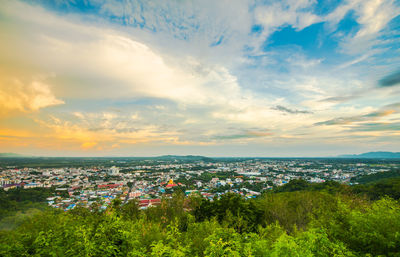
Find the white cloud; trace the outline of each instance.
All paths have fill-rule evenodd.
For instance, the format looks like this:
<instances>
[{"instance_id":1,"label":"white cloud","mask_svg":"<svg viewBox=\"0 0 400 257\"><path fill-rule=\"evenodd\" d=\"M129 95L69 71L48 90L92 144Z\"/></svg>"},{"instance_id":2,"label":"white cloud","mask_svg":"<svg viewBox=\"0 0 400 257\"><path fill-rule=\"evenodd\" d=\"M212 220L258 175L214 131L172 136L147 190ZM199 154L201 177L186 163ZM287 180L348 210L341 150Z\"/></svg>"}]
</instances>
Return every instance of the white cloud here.
<instances>
[{"instance_id":1,"label":"white cloud","mask_svg":"<svg viewBox=\"0 0 400 257\"><path fill-rule=\"evenodd\" d=\"M324 16L315 15L312 11L312 7L316 1L310 0L295 1L289 0L275 2L271 4L257 7L255 13L257 21L264 26L264 31L260 39L265 40L268 36L281 27L286 26L291 26L297 30L301 30L313 24L321 22L327 22L327 30L335 31L339 23L350 11L354 11L356 20L360 27L356 34L341 38L341 44L342 50L346 53L355 55L358 54L364 54L373 47L383 42L377 39L391 20L399 15L400 11L400 7L396 4L394 0L359 0L345 1L339 5L336 9ZM340 35L339 31L336 35Z\"/></svg>"},{"instance_id":2,"label":"white cloud","mask_svg":"<svg viewBox=\"0 0 400 257\"><path fill-rule=\"evenodd\" d=\"M368 1L363 1L357 11L359 17L357 20L358 23L362 25L362 27L355 36L355 38L360 38L375 34L379 32L387 25L390 20L399 15L399 7L395 6L393 0L370 0Z\"/></svg>"},{"instance_id":3,"label":"white cloud","mask_svg":"<svg viewBox=\"0 0 400 257\"><path fill-rule=\"evenodd\" d=\"M299 1L289 0L284 1L279 1L269 5L257 7L255 13L256 21L264 26L264 30L261 38L266 38L277 29L284 26L291 26L297 30L301 30L315 23L321 22L324 19L312 13L313 12L308 9L316 2L312 0L303 0Z\"/></svg>"},{"instance_id":4,"label":"white cloud","mask_svg":"<svg viewBox=\"0 0 400 257\"><path fill-rule=\"evenodd\" d=\"M40 65L45 71L56 75L55 81L58 81L58 91L63 93L67 96L77 97L83 95L88 98L95 97L153 97L170 99L174 101L186 104L227 104L235 100L239 101L243 93L238 85L234 76L224 67L220 65L208 65L190 58L183 58L175 59L171 56L162 55L149 47L121 32L109 29L107 30L99 29L93 26L70 22L50 14L41 9L23 4L16 4L19 8L31 13L29 17L23 16L20 11L12 13L18 17L18 22L24 22L32 28L26 33L19 35L19 40L23 41L29 36L36 44L25 44L23 49L16 49L9 43L10 51L16 52L21 51L25 54L25 59L35 59L40 60Z\"/></svg>"},{"instance_id":5,"label":"white cloud","mask_svg":"<svg viewBox=\"0 0 400 257\"><path fill-rule=\"evenodd\" d=\"M399 15L400 11L400 7L392 0L357 0L355 1L349 1L339 7L333 12L326 17L327 21L333 24L337 24L349 11L353 10L356 16L356 20L360 27L356 34L344 38L341 44L342 50L346 53L355 55L359 54L364 55L375 46L383 43L379 38L390 21Z\"/></svg>"},{"instance_id":6,"label":"white cloud","mask_svg":"<svg viewBox=\"0 0 400 257\"><path fill-rule=\"evenodd\" d=\"M57 99L51 91L50 86L42 81L38 80L33 80L29 82L25 83L20 80L16 78L10 78L4 73L0 81L0 115L6 115L7 113L16 111L23 112L32 112L50 106L64 104L64 101Z\"/></svg>"},{"instance_id":7,"label":"white cloud","mask_svg":"<svg viewBox=\"0 0 400 257\"><path fill-rule=\"evenodd\" d=\"M55 74L51 79L26 83L18 90L27 94L20 99L32 99L21 104L14 100L20 110L38 110L45 107L63 103L60 99L73 99L83 106L92 100L115 102L121 101L121 113L108 110L106 106L97 107L98 111L78 110L67 102L64 114L56 113L50 121L36 120L43 126L54 130L57 136L64 134L66 139L76 138L83 147L103 147L100 140L104 140L111 147L114 140L120 146L126 143L157 141L180 143L212 143L221 135L240 135L240 131L268 131L268 135L278 138L297 138L332 135L339 130L332 128L323 129L310 127L316 122L340 116L341 112L365 108L370 103L338 109L334 103L320 101L338 94L347 95L351 88L361 85L363 81L353 77L351 70L342 71L339 77L329 69L323 70L323 59L311 58L300 51L264 53L265 58L258 62L243 57L243 49L246 44L260 46L269 34L283 26L289 25L298 30L320 21L339 22L350 9L358 7L361 24L364 16L373 15L359 5L347 3L326 17L315 16L310 8L316 1L298 1L292 0L254 8L256 17L250 17L249 2L241 1L193 2L186 1L172 9L170 2L164 1L157 5L149 2L143 13L138 13L127 0L128 6L108 5L103 6L103 12L111 12L131 22L135 19L146 24L144 29L127 29L90 17L90 22L77 15L58 16L41 8L13 1L0 10L12 25L24 27L23 33L17 31L4 36L5 47L0 54L6 57L5 48L11 55L11 59L20 65L20 69L30 75L43 74ZM296 110L308 110L311 114L289 115L273 109L277 104ZM362 37L380 32L365 18ZM265 32L260 36L250 35L252 23L262 23ZM134 99L151 100L150 106L138 105L124 106L124 102ZM343 64L343 69L368 58L364 57ZM272 139L266 137L245 139L260 141ZM210 46L222 37L221 46ZM167 17L156 16L164 9ZM152 26L157 29L157 34L151 31ZM280 68L288 72L275 72ZM249 79L250 83L243 83L243 79ZM384 19L378 27L384 26Z\"/></svg>"}]
</instances>

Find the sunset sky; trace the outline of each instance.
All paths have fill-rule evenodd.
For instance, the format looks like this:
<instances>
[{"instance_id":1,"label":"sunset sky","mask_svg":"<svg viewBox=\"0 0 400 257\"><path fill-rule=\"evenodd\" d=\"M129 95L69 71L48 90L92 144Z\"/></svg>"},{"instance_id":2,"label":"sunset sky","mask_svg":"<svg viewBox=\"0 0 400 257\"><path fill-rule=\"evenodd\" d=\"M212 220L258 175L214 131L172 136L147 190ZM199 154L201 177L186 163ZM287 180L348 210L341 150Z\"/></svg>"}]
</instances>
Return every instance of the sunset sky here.
<instances>
[{"instance_id":1,"label":"sunset sky","mask_svg":"<svg viewBox=\"0 0 400 257\"><path fill-rule=\"evenodd\" d=\"M0 151L40 156L151 156L167 154L218 156L326 156L373 151L400 151L400 1L382 0L317 1L306 0L268 1L248 0L148 1L120 0L58 0L18 1L4 0L0 7Z\"/></svg>"}]
</instances>

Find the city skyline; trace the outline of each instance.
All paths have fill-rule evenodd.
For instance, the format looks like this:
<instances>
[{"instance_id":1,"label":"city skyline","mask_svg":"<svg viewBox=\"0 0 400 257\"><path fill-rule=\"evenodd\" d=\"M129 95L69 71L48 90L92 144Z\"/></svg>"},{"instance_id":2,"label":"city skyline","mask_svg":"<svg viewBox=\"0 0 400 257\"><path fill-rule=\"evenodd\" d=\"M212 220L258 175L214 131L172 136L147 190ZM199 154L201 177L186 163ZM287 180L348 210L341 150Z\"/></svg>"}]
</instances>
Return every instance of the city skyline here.
<instances>
[{"instance_id":1,"label":"city skyline","mask_svg":"<svg viewBox=\"0 0 400 257\"><path fill-rule=\"evenodd\" d=\"M168 154L213 156L302 157L332 156L377 151L399 152L400 138L400 2L375 0L333 1L153 1L42 1L8 1L0 6L0 28L3 33L0 46L0 151L40 156L155 156Z\"/></svg>"}]
</instances>

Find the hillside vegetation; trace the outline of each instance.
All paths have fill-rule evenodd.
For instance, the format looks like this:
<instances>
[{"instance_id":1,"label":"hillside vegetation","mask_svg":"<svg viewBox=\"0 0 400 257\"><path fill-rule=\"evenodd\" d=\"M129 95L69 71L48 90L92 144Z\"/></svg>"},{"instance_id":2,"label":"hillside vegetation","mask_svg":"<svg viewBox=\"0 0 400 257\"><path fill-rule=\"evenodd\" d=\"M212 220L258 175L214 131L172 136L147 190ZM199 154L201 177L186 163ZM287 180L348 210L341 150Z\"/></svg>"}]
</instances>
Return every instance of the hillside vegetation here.
<instances>
[{"instance_id":1,"label":"hillside vegetation","mask_svg":"<svg viewBox=\"0 0 400 257\"><path fill-rule=\"evenodd\" d=\"M172 198L163 200L161 206L140 210L135 200L123 205L117 200L105 211L100 211L95 205L92 210L78 207L68 212L52 209L43 210L27 217L14 229L0 231L0 256L372 256L400 256L400 218L399 187L400 179L388 179L373 184L359 185L351 187L332 182L320 184L312 184L302 181L293 181L273 192L267 193L255 199L247 200L236 194L227 194L213 201L196 196L186 197L179 191L175 192Z\"/></svg>"}]
</instances>

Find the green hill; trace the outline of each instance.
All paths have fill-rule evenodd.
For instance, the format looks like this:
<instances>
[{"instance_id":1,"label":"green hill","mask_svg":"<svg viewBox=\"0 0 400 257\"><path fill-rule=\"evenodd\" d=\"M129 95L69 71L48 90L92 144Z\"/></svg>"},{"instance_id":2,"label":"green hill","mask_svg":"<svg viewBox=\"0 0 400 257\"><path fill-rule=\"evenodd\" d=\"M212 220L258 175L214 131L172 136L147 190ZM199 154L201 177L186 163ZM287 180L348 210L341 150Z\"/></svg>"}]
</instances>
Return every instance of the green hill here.
<instances>
[{"instance_id":1,"label":"green hill","mask_svg":"<svg viewBox=\"0 0 400 257\"><path fill-rule=\"evenodd\" d=\"M212 201L196 196L186 197L177 190L171 199L163 199L162 204L142 211L134 200L122 205L120 200L115 200L106 211L101 211L95 203L90 210L80 206L68 212L52 209L27 215L17 228L10 231L0 231L0 256L399 256L400 234L400 203L389 196L399 199L391 190L399 190L397 179L388 179L380 184L381 188L392 188L379 197L366 198L368 191L359 190L360 188L329 182L321 184L312 184L296 181L289 183L279 191L271 192L254 199L246 199L236 194L226 194ZM19 199L17 195L13 192L14 199Z\"/></svg>"},{"instance_id":2,"label":"green hill","mask_svg":"<svg viewBox=\"0 0 400 257\"><path fill-rule=\"evenodd\" d=\"M379 151L377 152L369 152L360 154L348 155L340 155L339 158L366 158L377 159L375 158L382 159L400 159L400 152L385 152Z\"/></svg>"}]
</instances>

